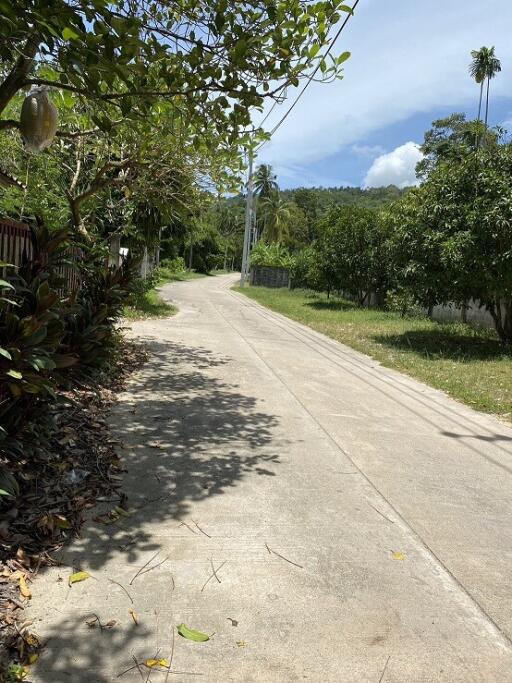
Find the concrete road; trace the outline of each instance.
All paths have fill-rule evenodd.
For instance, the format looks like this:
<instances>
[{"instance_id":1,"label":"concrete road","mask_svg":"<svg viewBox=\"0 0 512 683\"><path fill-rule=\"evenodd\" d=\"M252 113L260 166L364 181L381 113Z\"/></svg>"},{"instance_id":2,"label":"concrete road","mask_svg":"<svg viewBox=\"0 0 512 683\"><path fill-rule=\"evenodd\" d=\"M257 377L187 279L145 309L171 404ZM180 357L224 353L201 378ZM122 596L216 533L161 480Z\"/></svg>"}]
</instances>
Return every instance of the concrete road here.
<instances>
[{"instance_id":1,"label":"concrete road","mask_svg":"<svg viewBox=\"0 0 512 683\"><path fill-rule=\"evenodd\" d=\"M232 275L165 286L165 296L179 305L180 313L172 319L134 323L133 334L146 340L154 352L150 361L134 378L113 412L112 425L126 447L120 452L127 468L124 488L136 512L116 525L88 524L82 538L66 551L65 564L91 572L93 578L68 588L66 567L49 570L34 586L31 614L41 635L51 638L30 680L39 683L145 681L150 671L133 663L150 658L172 658L171 674L153 670L150 681L266 682L407 683L511 683L512 674L512 430L491 417L478 414L426 386L380 366L374 361L229 291ZM175 626L181 622L214 636L207 643L194 643L176 635ZM117 620L113 628L87 628L92 612L104 623Z\"/></svg>"}]
</instances>

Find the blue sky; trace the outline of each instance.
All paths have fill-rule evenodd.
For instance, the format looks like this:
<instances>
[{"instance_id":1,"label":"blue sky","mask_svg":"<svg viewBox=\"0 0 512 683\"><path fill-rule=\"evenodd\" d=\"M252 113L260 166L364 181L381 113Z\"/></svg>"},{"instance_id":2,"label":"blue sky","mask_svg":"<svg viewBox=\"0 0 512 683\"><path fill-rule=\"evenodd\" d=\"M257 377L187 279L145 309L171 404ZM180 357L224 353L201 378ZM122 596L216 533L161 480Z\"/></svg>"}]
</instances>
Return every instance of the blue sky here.
<instances>
[{"instance_id":1,"label":"blue sky","mask_svg":"<svg viewBox=\"0 0 512 683\"><path fill-rule=\"evenodd\" d=\"M491 84L490 124L512 124L512 0L446 0L436 3L419 0L360 0L359 7L336 45L336 51L351 50L352 56L345 66L344 80L324 85L312 83L299 103L271 141L260 150L257 163L271 163L276 170L281 187L314 186L408 184L414 181L414 167L419 155L416 145L422 141L424 132L433 120L456 111L466 112L469 117L476 117L479 90L468 74L471 50L493 44L502 63L502 71ZM274 109L266 124L270 128L277 122L296 95L292 89L288 102Z\"/></svg>"}]
</instances>

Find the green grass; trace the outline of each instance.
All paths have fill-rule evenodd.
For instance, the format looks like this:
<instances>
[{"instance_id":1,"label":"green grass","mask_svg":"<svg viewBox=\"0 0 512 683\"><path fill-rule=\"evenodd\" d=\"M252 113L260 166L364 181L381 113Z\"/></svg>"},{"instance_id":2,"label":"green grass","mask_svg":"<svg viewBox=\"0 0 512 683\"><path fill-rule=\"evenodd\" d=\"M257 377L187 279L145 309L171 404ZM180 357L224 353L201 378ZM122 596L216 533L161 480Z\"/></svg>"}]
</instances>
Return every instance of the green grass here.
<instances>
[{"instance_id":1,"label":"green grass","mask_svg":"<svg viewBox=\"0 0 512 683\"><path fill-rule=\"evenodd\" d=\"M205 277L207 276L205 274L192 271L184 271L179 273L173 272L166 268L162 266L158 269L157 287L171 282L193 280Z\"/></svg>"},{"instance_id":2,"label":"green grass","mask_svg":"<svg viewBox=\"0 0 512 683\"><path fill-rule=\"evenodd\" d=\"M137 294L132 305L125 306L123 310L123 315L126 319L135 320L155 318L169 317L177 313L178 309L174 306L165 302L160 295L157 288L172 282L178 282L199 279L207 276L205 274L192 271L185 271L177 273L161 266L158 270L154 288L142 293ZM221 271L216 271L216 274Z\"/></svg>"},{"instance_id":3,"label":"green grass","mask_svg":"<svg viewBox=\"0 0 512 683\"><path fill-rule=\"evenodd\" d=\"M153 318L169 317L175 314L178 310L175 306L166 303L155 289L151 289L137 297L133 305L125 306L123 310L123 315L126 319L135 320Z\"/></svg>"},{"instance_id":4,"label":"green grass","mask_svg":"<svg viewBox=\"0 0 512 683\"><path fill-rule=\"evenodd\" d=\"M353 303L342 299L300 290L272 289L260 287L245 287L241 292L250 298L277 312L283 314L378 360L385 366L396 369L439 389L478 410L496 414L512 421L512 351L505 349L492 331L476 330L464 324L443 324L419 317L402 318L399 313L357 308Z\"/></svg>"}]
</instances>

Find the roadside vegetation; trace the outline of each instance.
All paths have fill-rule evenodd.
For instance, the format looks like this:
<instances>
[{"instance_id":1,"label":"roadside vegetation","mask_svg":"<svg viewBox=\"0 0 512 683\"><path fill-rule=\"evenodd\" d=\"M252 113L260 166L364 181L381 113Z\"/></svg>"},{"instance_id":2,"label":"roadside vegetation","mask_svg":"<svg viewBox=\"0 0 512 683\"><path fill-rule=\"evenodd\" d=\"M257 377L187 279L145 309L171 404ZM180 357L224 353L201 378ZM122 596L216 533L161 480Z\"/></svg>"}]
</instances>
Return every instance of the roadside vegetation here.
<instances>
[{"instance_id":1,"label":"roadside vegetation","mask_svg":"<svg viewBox=\"0 0 512 683\"><path fill-rule=\"evenodd\" d=\"M493 48L482 48L471 53L470 74L479 88L478 119L470 121L461 112L433 122L421 148L423 156L415 171L421 184L402 193L391 191L382 193L395 201L375 205L376 195L367 201L353 201L364 197L354 191L350 201L325 203L325 195L340 196L328 190L302 189L292 192L280 192L275 174L269 166L260 166L255 173L259 242L252 252L251 267L266 266L289 268L291 290L254 287L242 290L246 295L276 311L305 324L382 362L440 389L475 408L511 419L512 407L512 145L505 130L488 126L490 81L502 70ZM487 311L495 329L475 329L464 323L469 305ZM454 304L460 311L460 323L442 324L431 319L436 305Z\"/></svg>"},{"instance_id":2,"label":"roadside vegetation","mask_svg":"<svg viewBox=\"0 0 512 683\"><path fill-rule=\"evenodd\" d=\"M387 367L394 368L443 391L478 410L496 414L512 422L512 352L506 349L493 331L476 330L467 325L440 323L430 320L424 315L402 317L398 311L387 311L360 307L354 302L343 298L305 290L272 289L261 287L235 288L245 295L269 308L374 358Z\"/></svg>"},{"instance_id":3,"label":"roadside vegetation","mask_svg":"<svg viewBox=\"0 0 512 683\"><path fill-rule=\"evenodd\" d=\"M101 494L120 497L120 463L109 440L108 428L98 417L111 399L95 404L90 397L116 386L115 379L136 364L117 330L123 315L168 315L174 311L159 299L155 287L166 281L190 277L164 261L184 259L193 271L203 274L240 265L244 219L227 210L221 198L240 189L244 167L243 149L266 139L263 130L253 128L251 116L316 71L325 82L341 77L349 52L336 55L330 44L331 31L350 10L342 1L332 0L307 6L294 0L280 2L278 12L272 3L214 0L198 10L197 2L107 3L97 0L58 0L48 3L0 3L0 219L5 219L1 243L9 239L0 279L0 575L0 681L25 679L40 646L26 624L18 628L16 612L30 596L30 579L49 559L47 553L79 533L86 509ZM157 256L164 262L150 281L140 281L140 275Z\"/></svg>"}]
</instances>

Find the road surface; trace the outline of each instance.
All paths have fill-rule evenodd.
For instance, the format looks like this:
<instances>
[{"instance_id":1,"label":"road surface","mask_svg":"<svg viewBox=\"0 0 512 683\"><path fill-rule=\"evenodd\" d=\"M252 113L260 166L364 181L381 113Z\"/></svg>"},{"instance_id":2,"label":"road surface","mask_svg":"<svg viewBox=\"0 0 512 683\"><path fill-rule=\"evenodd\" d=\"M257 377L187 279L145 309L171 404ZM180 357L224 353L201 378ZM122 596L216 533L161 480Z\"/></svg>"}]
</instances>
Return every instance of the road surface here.
<instances>
[{"instance_id":1,"label":"road surface","mask_svg":"<svg viewBox=\"0 0 512 683\"><path fill-rule=\"evenodd\" d=\"M512 671L512 430L492 417L479 414L436 391L230 291L234 276L220 276L164 286L163 294L181 310L174 318L133 323L132 334L145 340L154 352L148 364L136 375L114 409L111 425L126 447L120 452L127 469L124 487L135 512L113 528L90 523L80 539L66 550L65 565L89 571L94 578L68 588L66 567L49 570L35 583L31 614L42 637L51 638L30 680L38 683L144 681L151 670L133 663L152 658L172 658L171 673L153 670L150 681L266 682L371 683L511 683ZM175 625L182 623L211 635L209 642L195 643L176 635ZM115 619L113 628L91 629L84 624L94 612L104 624Z\"/></svg>"}]
</instances>

